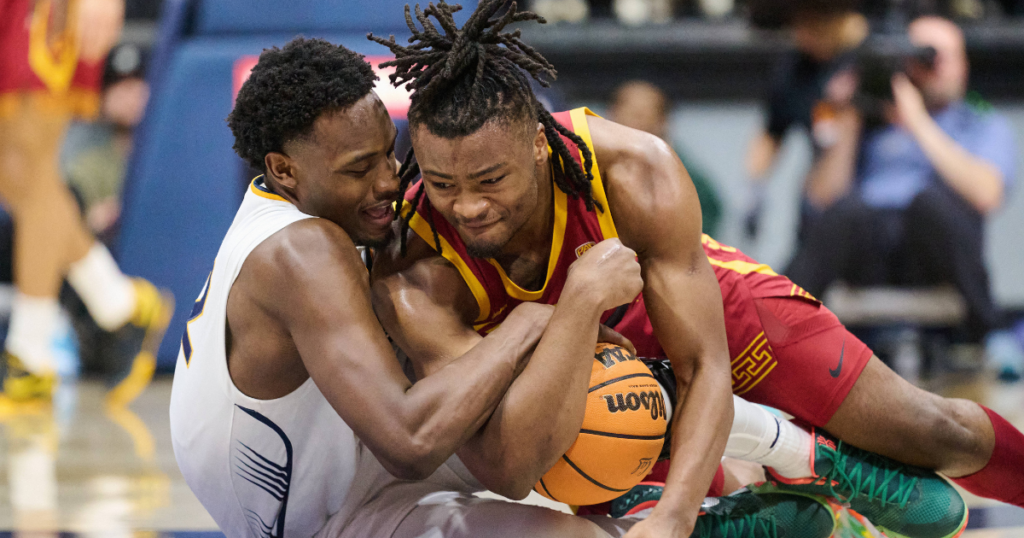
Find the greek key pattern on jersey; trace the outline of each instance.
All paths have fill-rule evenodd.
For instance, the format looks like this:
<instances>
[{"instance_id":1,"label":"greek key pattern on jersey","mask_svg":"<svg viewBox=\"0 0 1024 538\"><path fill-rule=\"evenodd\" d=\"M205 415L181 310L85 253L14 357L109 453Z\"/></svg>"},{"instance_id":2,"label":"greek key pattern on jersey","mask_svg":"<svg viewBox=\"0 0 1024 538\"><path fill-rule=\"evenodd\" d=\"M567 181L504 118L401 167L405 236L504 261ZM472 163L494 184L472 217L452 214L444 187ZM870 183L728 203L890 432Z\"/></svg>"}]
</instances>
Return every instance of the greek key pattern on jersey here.
<instances>
[{"instance_id":1,"label":"greek key pattern on jersey","mask_svg":"<svg viewBox=\"0 0 1024 538\"><path fill-rule=\"evenodd\" d=\"M741 395L749 391L759 384L775 367L777 363L765 334L761 332L748 346L745 350L732 360L732 390L735 395Z\"/></svg>"}]
</instances>

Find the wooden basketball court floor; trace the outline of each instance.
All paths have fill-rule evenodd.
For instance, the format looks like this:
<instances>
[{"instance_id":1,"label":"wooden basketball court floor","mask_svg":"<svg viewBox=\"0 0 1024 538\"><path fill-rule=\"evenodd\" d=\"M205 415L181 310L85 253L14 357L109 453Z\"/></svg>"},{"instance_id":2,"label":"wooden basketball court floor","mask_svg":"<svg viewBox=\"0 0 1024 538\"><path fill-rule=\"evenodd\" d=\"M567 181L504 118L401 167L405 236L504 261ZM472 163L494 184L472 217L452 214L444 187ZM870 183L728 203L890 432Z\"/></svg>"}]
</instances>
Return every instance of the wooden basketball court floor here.
<instances>
[{"instance_id":1,"label":"wooden basketball court floor","mask_svg":"<svg viewBox=\"0 0 1024 538\"><path fill-rule=\"evenodd\" d=\"M0 537L43 538L101 537L108 538L215 538L223 536L181 478L170 445L168 410L171 384L169 376L157 379L129 410L109 411L102 406L103 387L93 382L64 383L51 406L0 406ZM1024 426L1024 384L1004 385L975 379L949 383L940 391L949 396L965 397L984 403L1020 426ZM963 538L1024 538L1024 510L967 495L972 508L969 527Z\"/></svg>"}]
</instances>

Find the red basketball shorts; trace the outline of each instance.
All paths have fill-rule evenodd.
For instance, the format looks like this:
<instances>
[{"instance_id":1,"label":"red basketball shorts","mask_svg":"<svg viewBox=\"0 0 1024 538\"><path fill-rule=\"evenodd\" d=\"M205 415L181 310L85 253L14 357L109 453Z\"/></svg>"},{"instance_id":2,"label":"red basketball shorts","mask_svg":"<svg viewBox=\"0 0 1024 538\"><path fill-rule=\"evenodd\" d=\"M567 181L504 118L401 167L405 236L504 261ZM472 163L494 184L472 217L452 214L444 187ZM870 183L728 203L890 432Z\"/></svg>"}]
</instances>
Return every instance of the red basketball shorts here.
<instances>
[{"instance_id":1,"label":"red basketball shorts","mask_svg":"<svg viewBox=\"0 0 1024 538\"><path fill-rule=\"evenodd\" d=\"M824 426L843 402L874 353L843 326L836 316L818 301L797 296L779 297L752 298L769 350L775 361L773 369L762 381L741 396L747 400L779 409L810 425Z\"/></svg>"}]
</instances>

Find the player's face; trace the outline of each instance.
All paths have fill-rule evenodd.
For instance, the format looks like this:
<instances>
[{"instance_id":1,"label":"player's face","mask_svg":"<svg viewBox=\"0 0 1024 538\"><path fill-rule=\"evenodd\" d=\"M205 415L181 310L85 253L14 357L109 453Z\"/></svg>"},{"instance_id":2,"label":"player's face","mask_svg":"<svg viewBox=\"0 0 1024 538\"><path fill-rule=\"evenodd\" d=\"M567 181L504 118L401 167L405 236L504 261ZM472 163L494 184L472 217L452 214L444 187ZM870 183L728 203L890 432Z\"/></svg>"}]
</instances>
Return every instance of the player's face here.
<instances>
[{"instance_id":1,"label":"player's face","mask_svg":"<svg viewBox=\"0 0 1024 538\"><path fill-rule=\"evenodd\" d=\"M412 142L426 187L425 192L434 208L455 227L471 255L483 258L495 258L539 208L541 170L548 163L547 144L542 128L535 131L488 122L476 132L464 137L449 139L434 135L425 126L418 126L412 130Z\"/></svg>"},{"instance_id":2,"label":"player's face","mask_svg":"<svg viewBox=\"0 0 1024 538\"><path fill-rule=\"evenodd\" d=\"M311 137L288 144L285 149L295 163L295 196L302 211L334 222L342 227L358 245L383 246L390 239L394 203L398 195L397 165L394 154L394 144L397 131L382 102L372 93L344 111L324 114L315 121Z\"/></svg>"}]
</instances>

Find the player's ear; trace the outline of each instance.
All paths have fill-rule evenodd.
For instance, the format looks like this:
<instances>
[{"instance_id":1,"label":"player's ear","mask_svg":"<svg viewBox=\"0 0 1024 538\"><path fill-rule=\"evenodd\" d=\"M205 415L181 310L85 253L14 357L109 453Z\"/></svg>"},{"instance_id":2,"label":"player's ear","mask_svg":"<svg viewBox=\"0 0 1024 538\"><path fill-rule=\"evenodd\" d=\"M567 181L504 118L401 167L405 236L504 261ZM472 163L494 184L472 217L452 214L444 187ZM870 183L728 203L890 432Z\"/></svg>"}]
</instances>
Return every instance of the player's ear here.
<instances>
[{"instance_id":1,"label":"player's ear","mask_svg":"<svg viewBox=\"0 0 1024 538\"><path fill-rule=\"evenodd\" d=\"M543 124L538 122L533 142L533 154L536 164L541 165L546 164L548 157L548 143Z\"/></svg>"},{"instance_id":2,"label":"player's ear","mask_svg":"<svg viewBox=\"0 0 1024 538\"><path fill-rule=\"evenodd\" d=\"M265 157L264 162L267 173L279 185L289 190L294 190L296 186L294 163L290 157L283 153L277 152L268 152Z\"/></svg>"}]
</instances>

